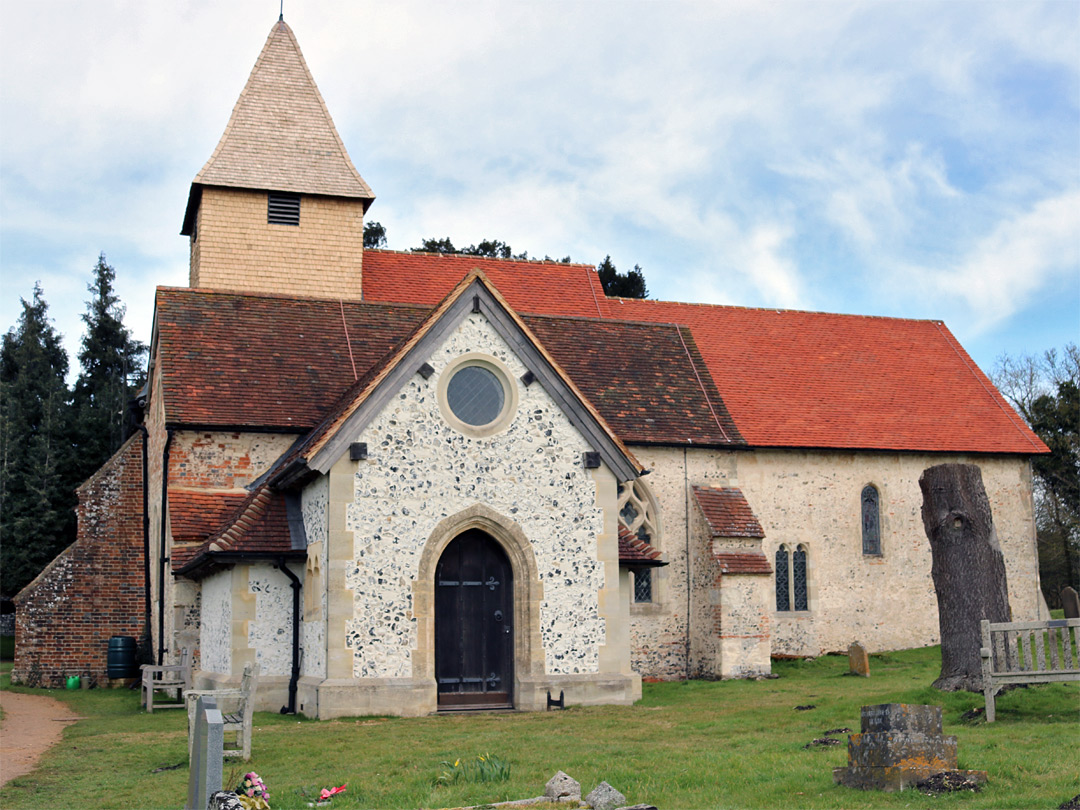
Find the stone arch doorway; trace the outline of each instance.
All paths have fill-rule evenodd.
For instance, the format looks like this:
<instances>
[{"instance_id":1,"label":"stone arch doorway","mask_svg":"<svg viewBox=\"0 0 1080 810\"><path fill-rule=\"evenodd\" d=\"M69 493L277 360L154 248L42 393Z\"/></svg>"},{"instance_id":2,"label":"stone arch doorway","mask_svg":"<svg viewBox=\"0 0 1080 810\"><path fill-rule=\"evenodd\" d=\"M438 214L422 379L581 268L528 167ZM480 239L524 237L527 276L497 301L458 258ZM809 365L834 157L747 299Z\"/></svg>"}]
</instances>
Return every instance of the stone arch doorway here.
<instances>
[{"instance_id":1,"label":"stone arch doorway","mask_svg":"<svg viewBox=\"0 0 1080 810\"><path fill-rule=\"evenodd\" d=\"M472 527L458 535L448 543L439 558L435 573L434 624L434 645L438 706L440 710L480 708L509 708L513 706L514 664L514 579L511 561L501 546L488 532Z\"/></svg>"}]
</instances>

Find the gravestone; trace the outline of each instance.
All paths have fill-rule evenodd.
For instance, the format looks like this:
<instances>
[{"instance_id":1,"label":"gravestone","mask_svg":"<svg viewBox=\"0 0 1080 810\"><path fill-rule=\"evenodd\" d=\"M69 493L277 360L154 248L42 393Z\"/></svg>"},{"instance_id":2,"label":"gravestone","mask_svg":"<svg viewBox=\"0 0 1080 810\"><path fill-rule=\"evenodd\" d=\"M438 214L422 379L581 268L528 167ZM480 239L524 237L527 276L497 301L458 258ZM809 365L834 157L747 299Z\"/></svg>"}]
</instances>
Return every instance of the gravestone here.
<instances>
[{"instance_id":1,"label":"gravestone","mask_svg":"<svg viewBox=\"0 0 1080 810\"><path fill-rule=\"evenodd\" d=\"M545 787L545 797L553 801L568 799L574 801L581 799L581 788L579 782L560 770L548 781Z\"/></svg>"},{"instance_id":2,"label":"gravestone","mask_svg":"<svg viewBox=\"0 0 1080 810\"><path fill-rule=\"evenodd\" d=\"M858 642L853 642L849 647L849 674L865 677L870 677L868 654L865 648Z\"/></svg>"},{"instance_id":3,"label":"gravestone","mask_svg":"<svg viewBox=\"0 0 1080 810\"><path fill-rule=\"evenodd\" d=\"M861 733L848 736L848 767L833 769L834 782L845 786L867 790L897 791L910 787L932 775L944 772L958 774L979 783L987 781L986 771L957 771L957 737L942 734L942 711L940 706L908 704L881 704L861 707Z\"/></svg>"},{"instance_id":4,"label":"gravestone","mask_svg":"<svg viewBox=\"0 0 1080 810\"><path fill-rule=\"evenodd\" d=\"M1068 586L1061 590L1061 596L1062 606L1064 610L1064 618L1068 619L1073 618L1080 618L1080 597L1075 589L1070 586Z\"/></svg>"},{"instance_id":5,"label":"gravestone","mask_svg":"<svg viewBox=\"0 0 1080 810\"><path fill-rule=\"evenodd\" d=\"M190 744L189 781L187 803L184 810L206 810L209 797L220 791L222 786L224 733L222 716L217 707L215 698L207 696L199 696L197 704L195 722L191 732L193 739Z\"/></svg>"},{"instance_id":6,"label":"gravestone","mask_svg":"<svg viewBox=\"0 0 1080 810\"><path fill-rule=\"evenodd\" d=\"M596 810L615 810L624 806L626 802L626 797L620 792L604 780L598 786L585 797L584 801Z\"/></svg>"}]
</instances>

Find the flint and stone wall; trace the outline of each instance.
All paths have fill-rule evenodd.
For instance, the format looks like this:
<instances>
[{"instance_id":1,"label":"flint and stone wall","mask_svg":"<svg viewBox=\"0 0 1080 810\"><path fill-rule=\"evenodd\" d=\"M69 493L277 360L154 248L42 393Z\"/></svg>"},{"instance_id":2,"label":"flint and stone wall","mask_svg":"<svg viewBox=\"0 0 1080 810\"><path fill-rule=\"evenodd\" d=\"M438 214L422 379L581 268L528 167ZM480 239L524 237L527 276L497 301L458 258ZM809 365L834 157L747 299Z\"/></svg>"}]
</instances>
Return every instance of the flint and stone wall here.
<instances>
[{"instance_id":1,"label":"flint and stone wall","mask_svg":"<svg viewBox=\"0 0 1080 810\"><path fill-rule=\"evenodd\" d=\"M431 627L419 621L414 596L425 550L441 524L473 508L484 508L491 520L522 537L539 581L515 581L515 600L534 594L539 661L516 661L519 679L524 669L555 682L615 676L623 703L631 698L637 680L630 674L626 631L609 632L608 623L621 621L615 518L615 483L609 472L584 470L581 454L591 448L538 382L526 387L518 378L527 370L481 314L472 313L428 360L436 371L427 381L417 373L355 440L368 443L368 459L359 462L339 461L330 475L329 593L327 684L320 693L319 717L350 712L348 696L330 694L357 682L399 687L409 697L364 707L394 713L422 713L434 709L434 679L418 677L430 663ZM444 420L439 403L439 380L447 364L464 354L480 351L502 363L519 399L515 417L503 431L481 438L466 435ZM335 532L339 496L347 500L340 507L346 531ZM528 633L530 628L516 626L515 634Z\"/></svg>"},{"instance_id":2,"label":"flint and stone wall","mask_svg":"<svg viewBox=\"0 0 1080 810\"><path fill-rule=\"evenodd\" d=\"M812 656L845 649L857 639L873 651L923 646L938 643L937 601L931 577L931 555L921 518L921 495L917 480L926 467L948 462L971 463L980 466L1006 563L1011 606L1015 620L1044 618L1038 591L1030 467L1025 459L1010 457L858 452L769 450L735 452L634 447L635 455L653 472L646 480L659 504L664 530L656 545L671 564L653 573L658 586L655 606L631 606L632 654L635 668L645 677L678 678L705 674L696 651L708 657L717 643L705 638L715 595L709 593L709 562L692 522L687 532L685 479L688 484L740 487L766 533L762 548L773 568L778 547L804 545L808 549L809 611L802 613L775 611L775 575L767 579L772 654ZM861 491L869 483L880 491L881 556L862 555ZM685 616L688 609L694 624L688 658ZM697 583L687 600L687 580ZM687 567L686 544L694 551Z\"/></svg>"},{"instance_id":3,"label":"flint and stone wall","mask_svg":"<svg viewBox=\"0 0 1080 810\"><path fill-rule=\"evenodd\" d=\"M201 670L197 673L196 684L197 688L218 688L238 685L244 665L250 661L257 663L260 671L256 705L257 710L275 711L286 702L292 662L292 590L288 577L269 563L254 563L247 565L236 565L208 576L201 581L202 614L200 632ZM299 566L291 566L291 570L304 581Z\"/></svg>"},{"instance_id":4,"label":"flint and stone wall","mask_svg":"<svg viewBox=\"0 0 1080 810\"><path fill-rule=\"evenodd\" d=\"M16 632L13 682L61 688L67 675L88 676L93 684L106 682L109 638L117 634L143 640L145 602L142 503L142 435L136 434L78 490L77 539L16 596Z\"/></svg>"},{"instance_id":5,"label":"flint and stone wall","mask_svg":"<svg viewBox=\"0 0 1080 810\"><path fill-rule=\"evenodd\" d=\"M808 614L773 613L773 653L809 655L846 650L852 641L861 641L870 652L931 645L939 642L936 595L931 576L931 554L921 517L922 496L917 481L926 467L949 462L977 464L981 469L1005 563L1014 620L1042 619L1038 586L1030 468L1027 460L1007 457L912 454L774 451L761 450L739 456L738 482L765 530L765 551L772 563L780 543L806 545L809 555L810 602ZM861 490L870 483L880 492L881 556L862 554Z\"/></svg>"}]
</instances>

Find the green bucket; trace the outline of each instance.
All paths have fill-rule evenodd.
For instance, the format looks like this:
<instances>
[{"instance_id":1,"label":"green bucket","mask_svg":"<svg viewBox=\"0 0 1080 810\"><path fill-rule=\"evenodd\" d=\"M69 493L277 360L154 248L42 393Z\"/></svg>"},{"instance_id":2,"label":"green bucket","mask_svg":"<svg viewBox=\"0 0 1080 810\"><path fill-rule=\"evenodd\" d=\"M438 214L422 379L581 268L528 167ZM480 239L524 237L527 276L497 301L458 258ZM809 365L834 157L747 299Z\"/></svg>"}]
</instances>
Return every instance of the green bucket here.
<instances>
[{"instance_id":1,"label":"green bucket","mask_svg":"<svg viewBox=\"0 0 1080 810\"><path fill-rule=\"evenodd\" d=\"M68 676L66 680L66 688L70 690L75 690L80 689L81 685L81 681L80 676L76 675Z\"/></svg>"}]
</instances>

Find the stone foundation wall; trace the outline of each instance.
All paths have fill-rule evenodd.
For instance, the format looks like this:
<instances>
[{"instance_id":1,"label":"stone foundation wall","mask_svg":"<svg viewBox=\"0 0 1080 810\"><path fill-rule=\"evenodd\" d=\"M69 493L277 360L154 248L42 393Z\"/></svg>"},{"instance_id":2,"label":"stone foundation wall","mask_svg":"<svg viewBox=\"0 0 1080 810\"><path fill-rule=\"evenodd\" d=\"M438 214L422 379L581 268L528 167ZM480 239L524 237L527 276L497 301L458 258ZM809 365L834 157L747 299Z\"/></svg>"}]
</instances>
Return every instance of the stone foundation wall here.
<instances>
[{"instance_id":1,"label":"stone foundation wall","mask_svg":"<svg viewBox=\"0 0 1080 810\"><path fill-rule=\"evenodd\" d=\"M16 597L16 646L12 682L61 688L67 675L89 676L91 682L105 682L110 636L119 635L142 639L145 628L142 499L142 436L137 433L91 478L78 489L77 539Z\"/></svg>"}]
</instances>

